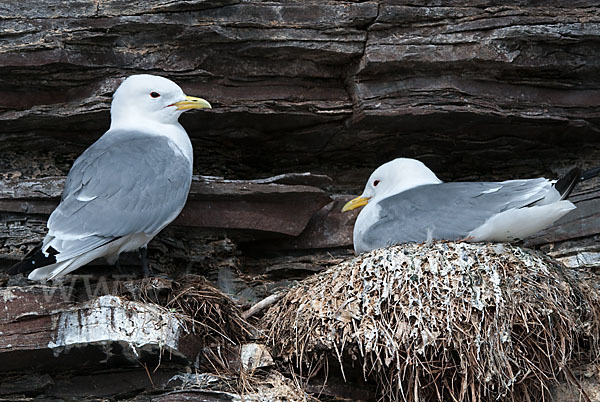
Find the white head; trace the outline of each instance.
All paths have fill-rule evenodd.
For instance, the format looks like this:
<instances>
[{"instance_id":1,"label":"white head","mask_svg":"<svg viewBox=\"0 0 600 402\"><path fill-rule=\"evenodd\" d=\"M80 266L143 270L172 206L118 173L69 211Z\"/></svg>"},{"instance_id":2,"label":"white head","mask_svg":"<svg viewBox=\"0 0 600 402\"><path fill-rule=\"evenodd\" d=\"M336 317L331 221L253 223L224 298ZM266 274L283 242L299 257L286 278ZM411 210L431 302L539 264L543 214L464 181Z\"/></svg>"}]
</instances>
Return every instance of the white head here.
<instances>
[{"instance_id":1,"label":"white head","mask_svg":"<svg viewBox=\"0 0 600 402\"><path fill-rule=\"evenodd\" d=\"M114 94L111 106L111 129L125 124L132 120L163 124L175 124L182 113L187 110L205 108L211 108L210 104L204 99L186 96L181 88L171 80L158 76L143 74L130 76L122 82Z\"/></svg>"},{"instance_id":2,"label":"white head","mask_svg":"<svg viewBox=\"0 0 600 402\"><path fill-rule=\"evenodd\" d=\"M434 173L421 162L415 159L403 158L397 158L380 166L373 172L369 178L362 195L348 202L343 208L343 212L351 210L359 207L365 205L372 200L377 201L390 196L420 185L441 183Z\"/></svg>"}]
</instances>

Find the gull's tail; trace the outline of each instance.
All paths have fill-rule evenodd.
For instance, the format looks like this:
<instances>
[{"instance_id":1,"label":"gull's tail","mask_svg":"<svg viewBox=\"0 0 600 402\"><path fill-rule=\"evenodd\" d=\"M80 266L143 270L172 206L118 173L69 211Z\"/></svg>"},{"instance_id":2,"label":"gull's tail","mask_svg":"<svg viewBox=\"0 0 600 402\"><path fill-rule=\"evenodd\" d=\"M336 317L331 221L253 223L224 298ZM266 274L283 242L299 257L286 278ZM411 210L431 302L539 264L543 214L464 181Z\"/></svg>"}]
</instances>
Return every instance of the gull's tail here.
<instances>
[{"instance_id":1,"label":"gull's tail","mask_svg":"<svg viewBox=\"0 0 600 402\"><path fill-rule=\"evenodd\" d=\"M580 168L577 167L572 169L564 176L559 179L554 185L555 189L559 192L561 196L561 200L567 199L574 189L579 182L590 179L600 175L600 167L595 168L584 171Z\"/></svg>"},{"instance_id":2,"label":"gull's tail","mask_svg":"<svg viewBox=\"0 0 600 402\"><path fill-rule=\"evenodd\" d=\"M49 280L63 276L92 261L97 258L104 256L107 246L107 244L84 253L62 261L57 261L55 257L57 253L52 247L48 247L50 251L47 257L41 250L41 245L35 248L20 262L7 269L7 273L11 275L21 273L26 274L28 279L40 281Z\"/></svg>"},{"instance_id":3,"label":"gull's tail","mask_svg":"<svg viewBox=\"0 0 600 402\"><path fill-rule=\"evenodd\" d=\"M96 259L102 257L106 258L110 261L113 256L115 260L122 246L127 244L132 236L123 236L123 237L107 239L95 237L82 240L69 240L59 241L58 244L62 246L68 245L65 251L55 245L46 245L46 252L42 251L43 245L41 244L29 252L21 262L15 264L7 270L7 274L15 274L22 273L28 275L28 279L40 281L49 280L63 276ZM78 244L80 248L75 250L69 247L69 242L78 242L84 245ZM57 248L62 251L56 251Z\"/></svg>"},{"instance_id":4,"label":"gull's tail","mask_svg":"<svg viewBox=\"0 0 600 402\"><path fill-rule=\"evenodd\" d=\"M42 250L42 243L41 243L34 248L19 262L10 267L6 272L10 275L20 274L18 273L28 274L34 270L43 267L57 263L56 257L57 251L50 247L48 249L48 254L46 255Z\"/></svg>"}]
</instances>

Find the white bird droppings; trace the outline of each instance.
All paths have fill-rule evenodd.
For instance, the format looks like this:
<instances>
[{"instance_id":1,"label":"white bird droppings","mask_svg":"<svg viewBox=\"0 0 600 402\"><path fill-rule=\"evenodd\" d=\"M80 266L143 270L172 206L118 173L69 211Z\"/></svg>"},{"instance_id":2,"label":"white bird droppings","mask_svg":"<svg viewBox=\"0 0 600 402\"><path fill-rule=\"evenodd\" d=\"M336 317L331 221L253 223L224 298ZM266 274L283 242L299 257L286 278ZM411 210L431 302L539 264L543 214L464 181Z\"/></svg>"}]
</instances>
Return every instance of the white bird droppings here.
<instances>
[{"instance_id":1,"label":"white bird droppings","mask_svg":"<svg viewBox=\"0 0 600 402\"><path fill-rule=\"evenodd\" d=\"M54 340L49 342L48 347L55 350L55 355L63 350L78 345L87 345L92 343L113 342L122 342L130 345L134 354L138 355L136 349L148 345L156 345L174 350L177 350L179 338L182 328L181 322L174 314L166 313L158 307L138 302L130 301L111 295L102 296L74 309L61 313L56 319L56 336Z\"/></svg>"}]
</instances>

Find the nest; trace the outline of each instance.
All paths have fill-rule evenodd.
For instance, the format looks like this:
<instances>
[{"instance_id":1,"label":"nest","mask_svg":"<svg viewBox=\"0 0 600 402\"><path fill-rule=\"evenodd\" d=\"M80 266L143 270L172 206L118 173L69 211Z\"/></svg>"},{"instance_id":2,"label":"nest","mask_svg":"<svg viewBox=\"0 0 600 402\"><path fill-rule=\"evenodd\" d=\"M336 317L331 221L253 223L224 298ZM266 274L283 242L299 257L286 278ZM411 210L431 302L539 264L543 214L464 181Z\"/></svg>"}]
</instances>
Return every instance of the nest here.
<instances>
[{"instance_id":1,"label":"nest","mask_svg":"<svg viewBox=\"0 0 600 402\"><path fill-rule=\"evenodd\" d=\"M233 300L219 290L202 276L187 275L182 282L178 283L165 307L181 312L189 326L188 332L205 339L206 344L220 344L227 343L238 346L253 336L248 329L252 327L241 317L241 313Z\"/></svg>"},{"instance_id":2,"label":"nest","mask_svg":"<svg viewBox=\"0 0 600 402\"><path fill-rule=\"evenodd\" d=\"M302 368L323 367L327 359L336 358L342 368L359 361L365 379L374 379L383 398L394 400L420 401L424 400L479 401L504 399L521 400L540 400L549 395L549 387L564 373L568 381L576 382L569 369L570 362L595 358L600 316L598 292L585 281L548 259L534 252L507 245L486 245L463 243L435 243L422 245L412 244L381 249L361 255L302 282L266 313L264 324L276 355Z\"/></svg>"},{"instance_id":3,"label":"nest","mask_svg":"<svg viewBox=\"0 0 600 402\"><path fill-rule=\"evenodd\" d=\"M203 352L202 358L198 363L206 369L220 373L228 373L237 371L239 367L231 367L231 356L238 354L240 346L254 337L251 332L253 327L242 318L240 311L234 302L203 277L194 275L185 275L176 282L158 278L151 278L120 283L120 288L117 294L133 299L156 305L168 312L175 314L183 326L186 333Z\"/></svg>"}]
</instances>

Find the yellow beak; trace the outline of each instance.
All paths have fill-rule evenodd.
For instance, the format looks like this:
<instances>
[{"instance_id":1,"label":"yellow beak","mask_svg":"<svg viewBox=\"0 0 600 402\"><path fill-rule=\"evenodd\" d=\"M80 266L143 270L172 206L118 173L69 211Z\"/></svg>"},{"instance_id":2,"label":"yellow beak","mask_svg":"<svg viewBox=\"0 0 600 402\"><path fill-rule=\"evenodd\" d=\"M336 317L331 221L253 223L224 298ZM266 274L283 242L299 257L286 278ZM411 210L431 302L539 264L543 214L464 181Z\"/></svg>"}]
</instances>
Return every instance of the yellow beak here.
<instances>
[{"instance_id":1,"label":"yellow beak","mask_svg":"<svg viewBox=\"0 0 600 402\"><path fill-rule=\"evenodd\" d=\"M177 107L178 110L201 109L205 108L210 109L212 108L209 102L201 98L192 97L187 95L185 100L174 103L173 105Z\"/></svg>"},{"instance_id":2,"label":"yellow beak","mask_svg":"<svg viewBox=\"0 0 600 402\"><path fill-rule=\"evenodd\" d=\"M346 212L363 206L368 204L370 198L363 197L359 196L347 202L344 206L342 210L342 212Z\"/></svg>"}]
</instances>

